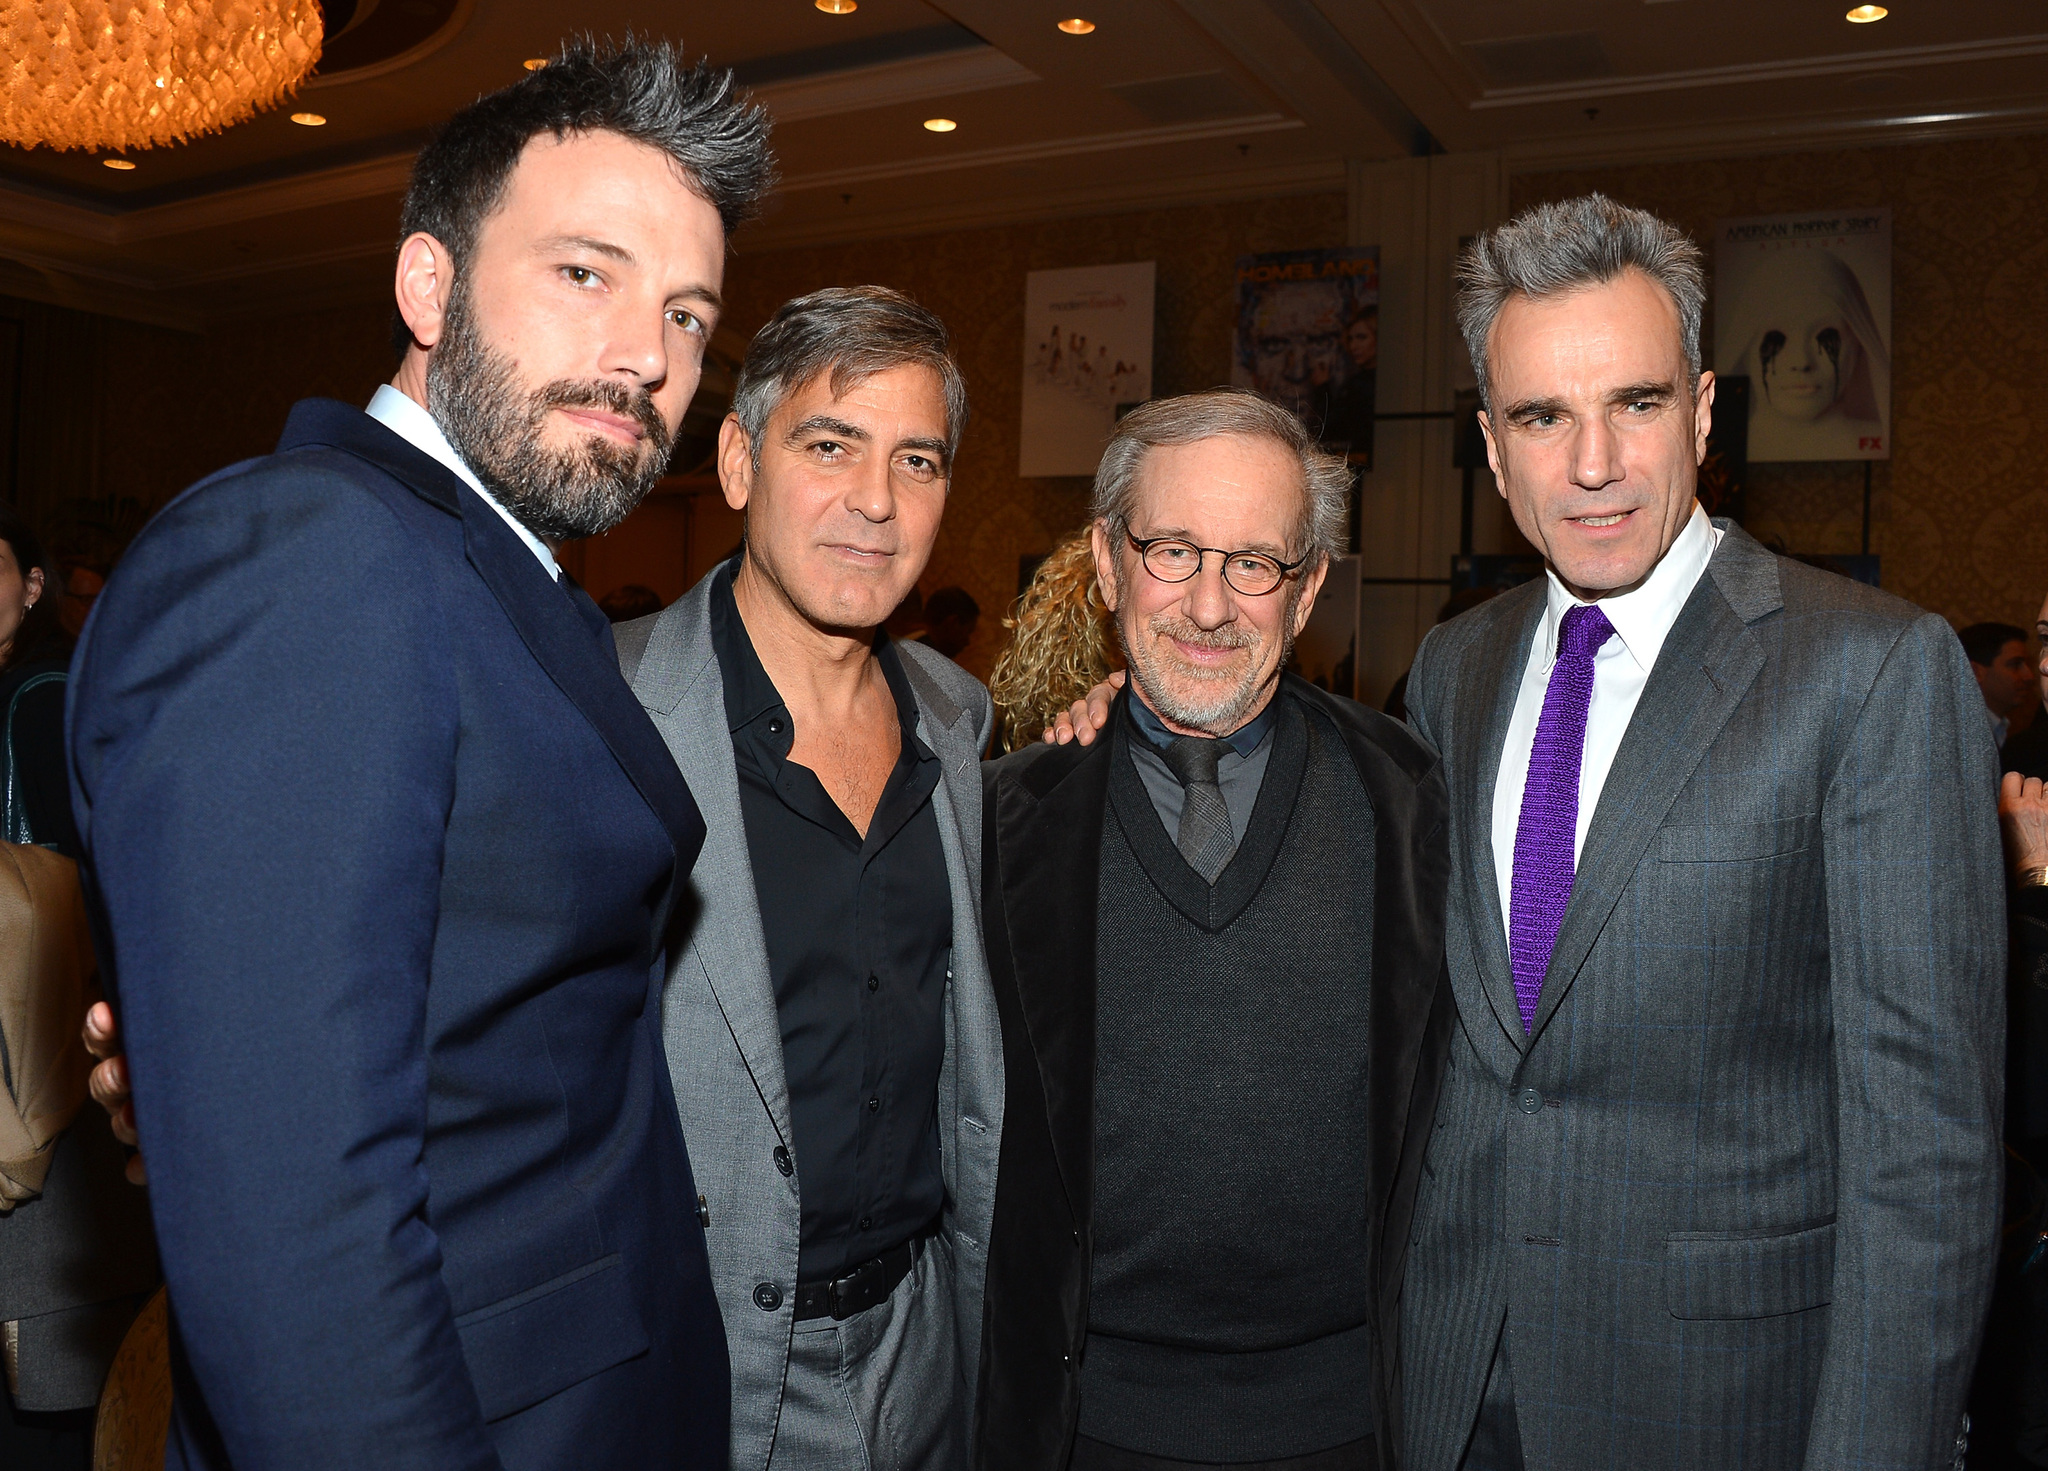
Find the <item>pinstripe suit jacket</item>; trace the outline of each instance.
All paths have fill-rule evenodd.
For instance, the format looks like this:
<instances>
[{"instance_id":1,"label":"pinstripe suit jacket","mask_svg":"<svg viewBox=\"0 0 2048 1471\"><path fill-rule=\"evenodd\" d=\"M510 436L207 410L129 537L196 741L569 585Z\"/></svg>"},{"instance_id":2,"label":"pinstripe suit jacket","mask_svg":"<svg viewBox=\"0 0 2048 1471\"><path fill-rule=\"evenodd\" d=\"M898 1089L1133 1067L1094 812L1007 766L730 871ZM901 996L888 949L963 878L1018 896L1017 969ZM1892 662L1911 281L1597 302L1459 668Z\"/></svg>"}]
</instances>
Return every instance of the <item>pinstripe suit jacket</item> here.
<instances>
[{"instance_id":1,"label":"pinstripe suit jacket","mask_svg":"<svg viewBox=\"0 0 2048 1471\"><path fill-rule=\"evenodd\" d=\"M794 1322L802 1164L787 1178L775 1163L775 1149L793 1143L782 1037L741 808L736 765L708 612L712 573L663 613L617 626L615 636L624 673L688 780L708 830L669 940L673 961L663 998L663 1031L681 1124L710 1223L705 1235L732 1366L731 1471L757 1471L766 1464L778 1421ZM981 755L993 718L988 693L972 676L920 643L896 645L919 708L917 735L942 761L942 776L932 795L952 893L954 949L949 963L938 1115L945 1202L934 1247L953 1257L958 1384L934 1384L934 1365L898 1363L892 1379L895 1393L951 1395L964 1446L979 1362L982 1298L1004 1103L1003 1055L999 1022L980 935Z\"/></svg>"},{"instance_id":2,"label":"pinstripe suit jacket","mask_svg":"<svg viewBox=\"0 0 2048 1471\"><path fill-rule=\"evenodd\" d=\"M1451 795L1453 863L1447 946L1459 1018L1419 1199L1403 1305L1406 1437L1414 1471L1451 1471L1469 1435L1502 1325L1530 1471L1599 1467L1918 1468L1951 1464L1992 1273L2000 1168L2004 941L1992 747L1978 694L1951 629L1898 599L1773 555L1732 525L1656 662L1595 810L1531 1034L1522 1035L1490 842L1495 773L1545 588L1528 584L1432 632L1417 657L1407 697L1419 730L1442 750Z\"/></svg>"}]
</instances>

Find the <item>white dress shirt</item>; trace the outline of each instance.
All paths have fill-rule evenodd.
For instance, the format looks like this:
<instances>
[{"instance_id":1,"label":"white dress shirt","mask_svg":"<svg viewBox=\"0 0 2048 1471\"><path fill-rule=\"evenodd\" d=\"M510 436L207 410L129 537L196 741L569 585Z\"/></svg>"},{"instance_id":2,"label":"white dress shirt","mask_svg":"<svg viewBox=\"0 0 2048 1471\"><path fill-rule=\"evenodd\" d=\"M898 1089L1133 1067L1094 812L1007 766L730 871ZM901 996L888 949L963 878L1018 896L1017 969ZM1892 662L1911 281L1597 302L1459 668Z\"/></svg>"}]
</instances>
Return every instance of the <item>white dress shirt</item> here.
<instances>
[{"instance_id":1,"label":"white dress shirt","mask_svg":"<svg viewBox=\"0 0 2048 1471\"><path fill-rule=\"evenodd\" d=\"M401 391L388 384L379 387L364 411L405 440L453 472L508 524L539 560L552 579L560 581L561 572L549 547L492 495L455 450L429 412Z\"/></svg>"},{"instance_id":2,"label":"white dress shirt","mask_svg":"<svg viewBox=\"0 0 2048 1471\"><path fill-rule=\"evenodd\" d=\"M1580 778L1574 849L1575 867L1607 776L1662 646L1723 536L1696 503L1690 520L1640 588L1600 600L1599 605L1616 632L1597 650ZM1564 613L1583 603L1566 590L1553 572L1547 572L1548 596L1543 619L1533 640L1502 751L1494 795L1492 837L1503 921L1510 926L1514 853L1519 819L1537 727L1556 655L1558 633Z\"/></svg>"}]
</instances>

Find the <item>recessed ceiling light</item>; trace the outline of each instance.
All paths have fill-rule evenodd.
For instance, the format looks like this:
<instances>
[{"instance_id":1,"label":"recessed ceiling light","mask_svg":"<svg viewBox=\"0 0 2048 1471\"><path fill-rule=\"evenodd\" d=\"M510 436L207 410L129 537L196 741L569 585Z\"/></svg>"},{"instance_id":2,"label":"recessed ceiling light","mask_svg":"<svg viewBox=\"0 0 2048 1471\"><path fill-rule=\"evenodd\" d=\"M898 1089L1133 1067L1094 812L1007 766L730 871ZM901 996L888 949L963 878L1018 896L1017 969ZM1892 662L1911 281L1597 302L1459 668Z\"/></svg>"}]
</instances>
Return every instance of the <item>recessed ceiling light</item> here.
<instances>
[{"instance_id":1,"label":"recessed ceiling light","mask_svg":"<svg viewBox=\"0 0 2048 1471\"><path fill-rule=\"evenodd\" d=\"M312 127L324 126L328 119L323 115L311 112L298 112L290 115L290 121L301 126Z\"/></svg>"},{"instance_id":2,"label":"recessed ceiling light","mask_svg":"<svg viewBox=\"0 0 2048 1471\"><path fill-rule=\"evenodd\" d=\"M1061 19L1057 24L1057 28L1062 32L1073 35L1083 35L1091 33L1096 29L1094 23L1082 18Z\"/></svg>"},{"instance_id":3,"label":"recessed ceiling light","mask_svg":"<svg viewBox=\"0 0 2048 1471\"><path fill-rule=\"evenodd\" d=\"M932 118L924 121L923 126L926 130L938 133L947 133L955 130L958 126L956 121L948 118Z\"/></svg>"},{"instance_id":4,"label":"recessed ceiling light","mask_svg":"<svg viewBox=\"0 0 2048 1471\"><path fill-rule=\"evenodd\" d=\"M102 160L103 166L118 171L133 171L137 166L134 162L124 159L111 158Z\"/></svg>"},{"instance_id":5,"label":"recessed ceiling light","mask_svg":"<svg viewBox=\"0 0 2048 1471\"><path fill-rule=\"evenodd\" d=\"M525 60L522 64L527 71L537 71L545 68L549 63L547 58L531 58Z\"/></svg>"},{"instance_id":6,"label":"recessed ceiling light","mask_svg":"<svg viewBox=\"0 0 2048 1471\"><path fill-rule=\"evenodd\" d=\"M1845 17L1849 22L1858 24L1871 23L1885 18L1889 12L1884 6L1873 4L1860 4L1847 11Z\"/></svg>"},{"instance_id":7,"label":"recessed ceiling light","mask_svg":"<svg viewBox=\"0 0 2048 1471\"><path fill-rule=\"evenodd\" d=\"M815 8L827 14L842 15L853 13L858 7L856 0L814 0Z\"/></svg>"}]
</instances>

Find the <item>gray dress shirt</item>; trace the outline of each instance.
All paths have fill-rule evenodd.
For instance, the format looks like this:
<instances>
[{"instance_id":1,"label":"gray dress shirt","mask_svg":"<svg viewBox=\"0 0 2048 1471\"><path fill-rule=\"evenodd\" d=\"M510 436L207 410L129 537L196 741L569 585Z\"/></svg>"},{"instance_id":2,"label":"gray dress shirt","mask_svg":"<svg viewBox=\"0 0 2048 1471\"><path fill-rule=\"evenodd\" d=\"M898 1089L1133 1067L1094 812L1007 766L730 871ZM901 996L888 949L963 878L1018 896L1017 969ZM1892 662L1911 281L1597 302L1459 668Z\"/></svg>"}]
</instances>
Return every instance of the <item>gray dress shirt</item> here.
<instances>
[{"instance_id":1,"label":"gray dress shirt","mask_svg":"<svg viewBox=\"0 0 2048 1471\"><path fill-rule=\"evenodd\" d=\"M1271 734L1277 719L1277 695L1252 719L1226 738L1230 745L1218 762L1218 783L1231 819L1234 844L1241 844L1250 822L1271 751ZM1150 708L1134 685L1126 706L1134 732L1140 737L1129 745L1143 785L1169 836L1177 835L1184 803L1184 790L1161 753L1177 738Z\"/></svg>"}]
</instances>

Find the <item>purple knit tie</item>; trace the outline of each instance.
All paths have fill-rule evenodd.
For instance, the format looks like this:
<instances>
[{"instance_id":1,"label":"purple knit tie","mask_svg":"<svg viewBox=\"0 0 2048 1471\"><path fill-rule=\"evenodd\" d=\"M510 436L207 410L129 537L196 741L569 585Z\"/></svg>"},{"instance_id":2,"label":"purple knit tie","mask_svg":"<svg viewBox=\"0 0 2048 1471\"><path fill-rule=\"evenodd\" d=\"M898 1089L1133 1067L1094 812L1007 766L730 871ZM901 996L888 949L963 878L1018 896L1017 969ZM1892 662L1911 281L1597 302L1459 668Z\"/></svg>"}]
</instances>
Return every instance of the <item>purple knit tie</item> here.
<instances>
[{"instance_id":1,"label":"purple knit tie","mask_svg":"<svg viewBox=\"0 0 2048 1471\"><path fill-rule=\"evenodd\" d=\"M1517 827L1511 885L1510 951L1516 998L1526 1034L1530 1029L1575 878L1575 841L1581 771L1596 653L1615 630L1598 606L1573 606L1562 618L1556 658L1537 725Z\"/></svg>"}]
</instances>

